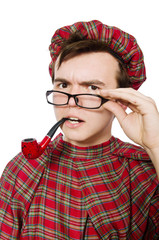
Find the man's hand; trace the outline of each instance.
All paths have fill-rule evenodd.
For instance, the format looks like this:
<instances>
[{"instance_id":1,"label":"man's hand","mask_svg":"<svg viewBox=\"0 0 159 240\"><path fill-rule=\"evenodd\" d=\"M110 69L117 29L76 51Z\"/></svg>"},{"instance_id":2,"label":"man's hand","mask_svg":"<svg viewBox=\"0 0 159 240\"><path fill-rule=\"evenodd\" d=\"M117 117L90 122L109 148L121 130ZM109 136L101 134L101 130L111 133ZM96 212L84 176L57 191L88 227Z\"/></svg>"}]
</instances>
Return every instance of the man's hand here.
<instances>
[{"instance_id":1,"label":"man's hand","mask_svg":"<svg viewBox=\"0 0 159 240\"><path fill-rule=\"evenodd\" d=\"M120 124L123 130L128 137L136 143L142 146L147 152L151 158L157 171L159 176L159 113L156 106L154 100L150 98L131 88L117 88L119 89L103 90L99 93L104 97L111 100L104 104L104 108L114 113ZM133 110L129 113L126 113L126 109L127 107Z\"/></svg>"}]
</instances>

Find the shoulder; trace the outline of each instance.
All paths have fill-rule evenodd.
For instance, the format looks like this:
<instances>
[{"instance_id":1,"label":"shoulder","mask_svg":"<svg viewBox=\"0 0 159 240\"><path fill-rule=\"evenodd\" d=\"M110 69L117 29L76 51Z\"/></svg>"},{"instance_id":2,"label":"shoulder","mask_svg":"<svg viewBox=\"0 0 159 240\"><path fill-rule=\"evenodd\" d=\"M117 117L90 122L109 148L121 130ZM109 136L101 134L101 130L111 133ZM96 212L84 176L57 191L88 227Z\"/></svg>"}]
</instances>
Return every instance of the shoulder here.
<instances>
[{"instance_id":1,"label":"shoulder","mask_svg":"<svg viewBox=\"0 0 159 240\"><path fill-rule=\"evenodd\" d=\"M7 165L3 172L2 176L0 180L0 187L3 187L3 185L8 186L9 189L13 188L18 190L20 186L21 187L24 186L24 181L25 183L29 182L29 186L28 187L32 184L33 185L37 184L40 178L51 159L51 154L57 146L60 136L58 136L53 140L55 141L51 142L45 151L39 158L30 160L26 159L22 153L17 154Z\"/></svg>"},{"instance_id":2,"label":"shoulder","mask_svg":"<svg viewBox=\"0 0 159 240\"><path fill-rule=\"evenodd\" d=\"M50 157L48 153L50 147L48 147L48 148L39 158L30 160L26 159L22 153L17 154L7 165L4 170L2 176L0 180L0 199L2 199L5 201L15 201L13 200L19 201L25 205L25 204L30 203L29 202L35 193L36 189L39 184L41 179L48 164L50 160Z\"/></svg>"},{"instance_id":3,"label":"shoulder","mask_svg":"<svg viewBox=\"0 0 159 240\"><path fill-rule=\"evenodd\" d=\"M16 199L20 199L25 203L27 198L27 194L30 194L30 196L34 194L34 191L43 172L45 167L44 160L44 158L41 162L40 159L33 160L29 161L24 157L22 153L20 153L10 161L7 165L2 175L0 182L0 192L2 197L2 194L4 198L10 198L11 200Z\"/></svg>"},{"instance_id":4,"label":"shoulder","mask_svg":"<svg viewBox=\"0 0 159 240\"><path fill-rule=\"evenodd\" d=\"M32 200L40 184L44 184L42 180L46 170L49 166L49 162L51 161L51 152L53 152L57 141L53 141L39 158L31 160L27 160L22 153L17 154L7 165L4 171L0 180L0 216L7 211L11 211L7 209L15 209L25 215L29 209Z\"/></svg>"},{"instance_id":5,"label":"shoulder","mask_svg":"<svg viewBox=\"0 0 159 240\"><path fill-rule=\"evenodd\" d=\"M150 158L146 151L141 147L130 143L121 141L120 139L116 138L116 146L112 153L114 155L118 157L121 161L125 161L128 162L129 168L129 172L132 177L137 179L140 181L144 180L144 179L151 184L152 182L156 185L159 186L159 182L157 176L156 171Z\"/></svg>"},{"instance_id":6,"label":"shoulder","mask_svg":"<svg viewBox=\"0 0 159 240\"><path fill-rule=\"evenodd\" d=\"M118 156L122 156L128 158L134 159L135 160L148 161L150 160L149 156L144 149L139 146L126 142L121 141L120 139L116 138L116 147L113 152L113 154L117 155Z\"/></svg>"}]
</instances>

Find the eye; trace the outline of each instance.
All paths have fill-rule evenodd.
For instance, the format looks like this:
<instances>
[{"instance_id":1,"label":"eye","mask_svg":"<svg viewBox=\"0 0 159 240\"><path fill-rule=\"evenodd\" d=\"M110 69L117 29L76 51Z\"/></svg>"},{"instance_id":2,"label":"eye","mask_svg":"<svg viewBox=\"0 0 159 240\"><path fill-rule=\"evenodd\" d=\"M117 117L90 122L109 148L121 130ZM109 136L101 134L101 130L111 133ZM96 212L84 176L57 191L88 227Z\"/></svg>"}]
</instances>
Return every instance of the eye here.
<instances>
[{"instance_id":1,"label":"eye","mask_svg":"<svg viewBox=\"0 0 159 240\"><path fill-rule=\"evenodd\" d=\"M88 89L93 90L98 90L100 88L94 85L90 85L88 88Z\"/></svg>"},{"instance_id":2,"label":"eye","mask_svg":"<svg viewBox=\"0 0 159 240\"><path fill-rule=\"evenodd\" d=\"M60 88L67 88L68 84L64 82L62 83L61 83L57 86Z\"/></svg>"}]
</instances>

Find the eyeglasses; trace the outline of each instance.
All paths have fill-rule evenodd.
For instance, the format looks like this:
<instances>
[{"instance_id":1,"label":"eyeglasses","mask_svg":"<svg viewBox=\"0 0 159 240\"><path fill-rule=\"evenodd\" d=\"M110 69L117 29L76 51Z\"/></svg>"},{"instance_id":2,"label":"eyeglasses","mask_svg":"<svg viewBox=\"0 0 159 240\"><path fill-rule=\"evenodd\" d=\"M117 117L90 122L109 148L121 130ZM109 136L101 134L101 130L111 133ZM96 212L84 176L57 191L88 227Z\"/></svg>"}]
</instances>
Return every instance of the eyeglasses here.
<instances>
[{"instance_id":1,"label":"eyeglasses","mask_svg":"<svg viewBox=\"0 0 159 240\"><path fill-rule=\"evenodd\" d=\"M103 104L109 100L107 99L106 99L99 95L93 94L74 94L74 95L67 93L59 91L51 90L52 91L47 91L46 94L47 102L50 104L57 106L61 106L68 105L70 98L74 98L75 104L80 107L82 108L91 109L97 109L101 107L102 105Z\"/></svg>"}]
</instances>

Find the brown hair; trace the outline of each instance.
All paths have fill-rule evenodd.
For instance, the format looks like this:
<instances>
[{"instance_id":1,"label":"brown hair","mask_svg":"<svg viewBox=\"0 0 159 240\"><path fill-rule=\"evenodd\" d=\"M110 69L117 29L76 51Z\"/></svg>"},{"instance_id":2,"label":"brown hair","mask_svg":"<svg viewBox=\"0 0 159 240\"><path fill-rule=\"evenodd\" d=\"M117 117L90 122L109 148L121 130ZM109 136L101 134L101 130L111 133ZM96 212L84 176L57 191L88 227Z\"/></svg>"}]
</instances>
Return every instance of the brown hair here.
<instances>
[{"instance_id":1,"label":"brown hair","mask_svg":"<svg viewBox=\"0 0 159 240\"><path fill-rule=\"evenodd\" d=\"M59 55L58 68L61 66L62 62L63 62L74 57L79 55L83 53L98 52L105 52L109 53L113 56L115 57L118 62L119 66L119 72L117 72L116 78L118 85L118 87L129 87L129 77L126 70L125 65L125 64L119 55L116 53L111 49L103 42L99 40L86 39L85 37L81 35L81 33L77 31L78 32L73 33L69 39L65 40L61 47L61 49ZM53 72L52 80L54 83L54 66L52 66Z\"/></svg>"}]
</instances>

